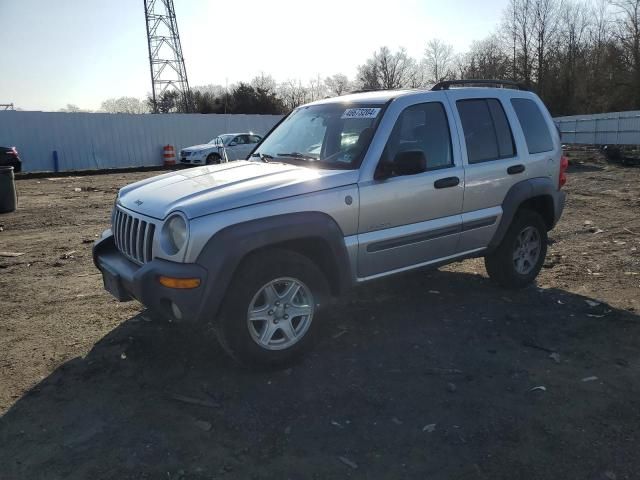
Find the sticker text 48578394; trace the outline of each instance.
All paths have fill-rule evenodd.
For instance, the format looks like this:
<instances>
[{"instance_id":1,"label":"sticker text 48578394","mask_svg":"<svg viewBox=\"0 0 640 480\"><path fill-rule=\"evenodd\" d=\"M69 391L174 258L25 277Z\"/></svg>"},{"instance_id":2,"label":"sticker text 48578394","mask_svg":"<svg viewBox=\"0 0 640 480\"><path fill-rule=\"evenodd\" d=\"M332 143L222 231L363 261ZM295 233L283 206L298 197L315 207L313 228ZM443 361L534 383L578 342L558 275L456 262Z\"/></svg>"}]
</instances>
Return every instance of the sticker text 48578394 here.
<instances>
[{"instance_id":1,"label":"sticker text 48578394","mask_svg":"<svg viewBox=\"0 0 640 480\"><path fill-rule=\"evenodd\" d=\"M343 119L361 119L376 118L382 108L351 108L346 110L341 117Z\"/></svg>"}]
</instances>

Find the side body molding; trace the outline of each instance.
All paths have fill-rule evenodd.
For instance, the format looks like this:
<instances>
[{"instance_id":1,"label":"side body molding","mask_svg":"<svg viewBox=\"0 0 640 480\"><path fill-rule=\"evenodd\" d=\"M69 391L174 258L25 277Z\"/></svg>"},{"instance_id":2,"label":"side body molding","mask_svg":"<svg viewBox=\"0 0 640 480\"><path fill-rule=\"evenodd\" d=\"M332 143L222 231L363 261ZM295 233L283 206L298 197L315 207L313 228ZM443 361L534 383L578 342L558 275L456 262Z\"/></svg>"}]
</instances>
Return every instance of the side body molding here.
<instances>
[{"instance_id":1,"label":"side body molding","mask_svg":"<svg viewBox=\"0 0 640 480\"><path fill-rule=\"evenodd\" d=\"M197 258L196 263L207 270L209 280L205 289L199 318L214 318L230 284L235 271L247 254L261 248L289 242L310 240L316 242L320 241L326 250L326 255L321 256L320 270L331 269L337 273L334 278L327 279L335 294L342 293L353 284L354 280L342 230L329 215L319 212L300 212L267 217L232 225L221 230L211 237Z\"/></svg>"},{"instance_id":2,"label":"side body molding","mask_svg":"<svg viewBox=\"0 0 640 480\"><path fill-rule=\"evenodd\" d=\"M554 206L554 225L558 218L559 203L562 203L560 210L564 202L564 192L558 192L557 187L549 177L539 177L521 181L513 185L508 192L502 204L503 214L499 225L493 237L488 246L490 250L495 248L500 244L516 213L520 205L527 200L534 197L547 196L552 199Z\"/></svg>"}]
</instances>

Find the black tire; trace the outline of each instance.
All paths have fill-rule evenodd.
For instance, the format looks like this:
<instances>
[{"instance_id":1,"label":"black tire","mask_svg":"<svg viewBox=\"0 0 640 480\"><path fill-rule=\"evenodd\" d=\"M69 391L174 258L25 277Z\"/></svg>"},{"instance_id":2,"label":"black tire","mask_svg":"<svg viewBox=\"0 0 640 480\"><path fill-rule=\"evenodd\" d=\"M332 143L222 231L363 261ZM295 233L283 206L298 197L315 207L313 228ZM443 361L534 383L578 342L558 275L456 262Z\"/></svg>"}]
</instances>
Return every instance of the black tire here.
<instances>
[{"instance_id":1,"label":"black tire","mask_svg":"<svg viewBox=\"0 0 640 480\"><path fill-rule=\"evenodd\" d=\"M516 215L497 249L485 257L485 267L490 278L503 287L512 289L523 288L532 282L538 274L545 260L548 241L546 225L540 214L532 210L522 209ZM530 263L531 270L523 274L516 269L514 257L519 245L518 237L525 229L533 227L537 233L540 243L537 261Z\"/></svg>"},{"instance_id":2,"label":"black tire","mask_svg":"<svg viewBox=\"0 0 640 480\"><path fill-rule=\"evenodd\" d=\"M220 164L221 162L221 158L218 154L212 153L207 156L206 160L206 164L209 165Z\"/></svg>"},{"instance_id":3,"label":"black tire","mask_svg":"<svg viewBox=\"0 0 640 480\"><path fill-rule=\"evenodd\" d=\"M317 338L321 320L319 316L320 310L329 299L329 289L325 277L319 268L307 257L292 251L280 249L270 249L251 255L243 261L230 284L219 315L214 324L218 339L224 350L234 359L244 366L271 367L282 366L291 362L311 347ZM255 297L268 282L285 277L295 279L302 282L311 293L315 309L307 329L292 346L278 350L270 350L262 346L253 338L247 319L249 306Z\"/></svg>"}]
</instances>

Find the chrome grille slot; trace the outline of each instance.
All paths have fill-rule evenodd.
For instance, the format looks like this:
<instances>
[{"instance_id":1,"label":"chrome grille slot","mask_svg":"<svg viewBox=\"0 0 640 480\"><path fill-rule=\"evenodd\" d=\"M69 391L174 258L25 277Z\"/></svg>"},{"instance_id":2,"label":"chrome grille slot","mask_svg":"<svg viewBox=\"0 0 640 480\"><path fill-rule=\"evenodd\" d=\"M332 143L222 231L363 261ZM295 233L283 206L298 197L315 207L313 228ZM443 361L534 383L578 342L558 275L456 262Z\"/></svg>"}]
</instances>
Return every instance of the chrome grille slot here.
<instances>
[{"instance_id":1,"label":"chrome grille slot","mask_svg":"<svg viewBox=\"0 0 640 480\"><path fill-rule=\"evenodd\" d=\"M113 219L112 229L116 246L120 252L130 260L136 263L141 264L151 261L152 257L152 247L155 228L154 224L142 218L135 216L124 211L117 207Z\"/></svg>"}]
</instances>

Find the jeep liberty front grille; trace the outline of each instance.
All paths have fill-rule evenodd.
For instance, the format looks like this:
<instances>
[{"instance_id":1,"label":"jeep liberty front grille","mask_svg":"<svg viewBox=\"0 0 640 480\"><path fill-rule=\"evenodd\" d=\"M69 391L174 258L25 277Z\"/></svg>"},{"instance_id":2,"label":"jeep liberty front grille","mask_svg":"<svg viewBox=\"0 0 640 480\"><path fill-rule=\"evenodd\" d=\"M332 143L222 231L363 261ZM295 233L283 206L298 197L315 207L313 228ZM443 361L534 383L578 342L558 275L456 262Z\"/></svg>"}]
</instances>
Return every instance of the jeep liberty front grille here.
<instances>
[{"instance_id":1,"label":"jeep liberty front grille","mask_svg":"<svg viewBox=\"0 0 640 480\"><path fill-rule=\"evenodd\" d=\"M149 262L152 258L152 246L155 227L153 223L149 222L125 212L118 208L116 208L113 221L112 229L116 246L120 252L135 263L142 264Z\"/></svg>"}]
</instances>

